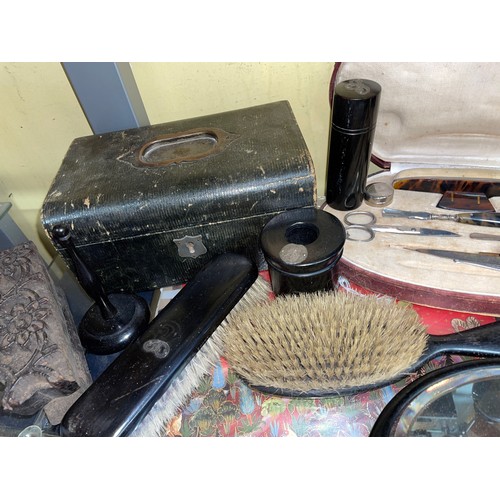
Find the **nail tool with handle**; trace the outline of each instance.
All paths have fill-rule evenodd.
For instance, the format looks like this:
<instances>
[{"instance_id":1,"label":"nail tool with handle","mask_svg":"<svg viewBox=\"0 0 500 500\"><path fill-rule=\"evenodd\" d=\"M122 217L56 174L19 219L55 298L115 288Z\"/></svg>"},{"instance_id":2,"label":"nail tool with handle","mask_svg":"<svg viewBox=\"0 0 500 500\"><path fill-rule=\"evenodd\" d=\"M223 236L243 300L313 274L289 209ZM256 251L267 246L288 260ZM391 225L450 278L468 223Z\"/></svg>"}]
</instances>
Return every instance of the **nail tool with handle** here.
<instances>
[{"instance_id":1,"label":"nail tool with handle","mask_svg":"<svg viewBox=\"0 0 500 500\"><path fill-rule=\"evenodd\" d=\"M450 231L434 229L405 226L376 225L377 220L375 215L368 211L355 211L349 213L344 216L344 222L346 225L346 238L353 241L362 241L367 242L372 240L375 236L375 232L379 232L397 234L425 236L461 236L458 234Z\"/></svg>"},{"instance_id":2,"label":"nail tool with handle","mask_svg":"<svg viewBox=\"0 0 500 500\"><path fill-rule=\"evenodd\" d=\"M397 217L424 220L449 220L461 223L494 227L500 227L500 213L483 212L475 213L447 214L436 214L423 211L408 211L391 208L384 208L381 214L385 217Z\"/></svg>"}]
</instances>

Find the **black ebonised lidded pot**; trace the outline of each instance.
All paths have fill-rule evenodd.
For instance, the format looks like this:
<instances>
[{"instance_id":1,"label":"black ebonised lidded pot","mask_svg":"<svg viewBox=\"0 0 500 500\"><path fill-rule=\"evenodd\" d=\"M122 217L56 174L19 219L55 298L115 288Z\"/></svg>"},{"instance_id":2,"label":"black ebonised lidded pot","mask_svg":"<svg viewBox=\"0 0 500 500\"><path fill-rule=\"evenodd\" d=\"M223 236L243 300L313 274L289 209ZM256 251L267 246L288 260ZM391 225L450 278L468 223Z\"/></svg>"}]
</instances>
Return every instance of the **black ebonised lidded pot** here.
<instances>
[{"instance_id":1,"label":"black ebonised lidded pot","mask_svg":"<svg viewBox=\"0 0 500 500\"><path fill-rule=\"evenodd\" d=\"M273 291L276 295L331 290L335 289L336 279L335 267L341 257L346 237L345 230L341 222L333 215L325 211L312 207L306 207L283 212L270 220L263 228L260 238L260 244L269 269L270 277Z\"/></svg>"}]
</instances>

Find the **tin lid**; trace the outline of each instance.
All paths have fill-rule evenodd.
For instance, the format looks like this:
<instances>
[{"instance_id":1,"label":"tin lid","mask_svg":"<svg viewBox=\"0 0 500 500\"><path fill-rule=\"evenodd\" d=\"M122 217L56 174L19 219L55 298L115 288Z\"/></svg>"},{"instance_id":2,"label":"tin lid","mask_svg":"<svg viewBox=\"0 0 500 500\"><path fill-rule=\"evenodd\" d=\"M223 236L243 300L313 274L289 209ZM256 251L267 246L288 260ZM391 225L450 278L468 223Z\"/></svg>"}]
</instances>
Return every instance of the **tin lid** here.
<instances>
[{"instance_id":1,"label":"tin lid","mask_svg":"<svg viewBox=\"0 0 500 500\"><path fill-rule=\"evenodd\" d=\"M341 82L336 86L333 103L332 120L333 125L344 130L361 132L373 128L376 123L378 108L380 99L381 87L377 82L365 79L351 79Z\"/></svg>"},{"instance_id":2,"label":"tin lid","mask_svg":"<svg viewBox=\"0 0 500 500\"><path fill-rule=\"evenodd\" d=\"M365 200L368 205L380 207L386 206L392 203L394 194L394 188L390 184L383 182L375 182L366 186L365 190L364 195Z\"/></svg>"}]
</instances>

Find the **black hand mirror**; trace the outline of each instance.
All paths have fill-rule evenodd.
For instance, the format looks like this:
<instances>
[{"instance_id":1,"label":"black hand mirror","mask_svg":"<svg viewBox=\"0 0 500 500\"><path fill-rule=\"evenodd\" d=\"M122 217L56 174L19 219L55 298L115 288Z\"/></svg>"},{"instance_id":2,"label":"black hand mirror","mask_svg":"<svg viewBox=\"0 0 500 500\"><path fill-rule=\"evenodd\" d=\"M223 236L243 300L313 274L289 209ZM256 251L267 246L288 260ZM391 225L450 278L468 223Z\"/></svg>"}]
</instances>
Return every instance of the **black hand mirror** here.
<instances>
[{"instance_id":1,"label":"black hand mirror","mask_svg":"<svg viewBox=\"0 0 500 500\"><path fill-rule=\"evenodd\" d=\"M481 437L500 436L500 358L464 361L429 372L402 389L384 408L371 430L370 437Z\"/></svg>"}]
</instances>

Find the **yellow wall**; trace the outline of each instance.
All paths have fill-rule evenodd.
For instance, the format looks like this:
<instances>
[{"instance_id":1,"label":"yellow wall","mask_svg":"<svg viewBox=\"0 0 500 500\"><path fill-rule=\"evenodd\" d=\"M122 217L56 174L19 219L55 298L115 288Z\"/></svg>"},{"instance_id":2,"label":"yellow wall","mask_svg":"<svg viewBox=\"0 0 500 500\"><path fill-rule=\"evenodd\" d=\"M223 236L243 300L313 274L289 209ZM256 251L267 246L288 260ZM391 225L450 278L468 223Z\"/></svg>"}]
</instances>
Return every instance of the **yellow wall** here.
<instances>
[{"instance_id":1,"label":"yellow wall","mask_svg":"<svg viewBox=\"0 0 500 500\"><path fill-rule=\"evenodd\" d=\"M289 100L313 159L316 169L319 196L324 193L329 119L328 86L334 63L142 63L130 63L150 121L153 124L236 109L284 99ZM72 140L92 133L60 63L0 63L0 201L10 201L13 205L10 215L26 235L36 243L47 262L53 250L40 236L39 211L51 183Z\"/></svg>"},{"instance_id":2,"label":"yellow wall","mask_svg":"<svg viewBox=\"0 0 500 500\"><path fill-rule=\"evenodd\" d=\"M13 207L9 213L25 235L36 243L44 258L49 259L49 252L40 239L39 211L50 184L58 169L70 143L76 137L91 134L91 130L60 64L56 63L0 63L0 202L10 201Z\"/></svg>"}]
</instances>

